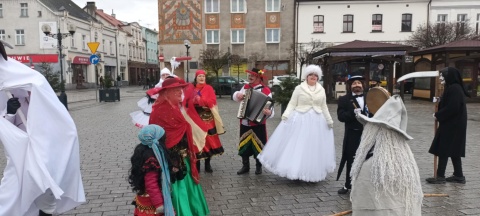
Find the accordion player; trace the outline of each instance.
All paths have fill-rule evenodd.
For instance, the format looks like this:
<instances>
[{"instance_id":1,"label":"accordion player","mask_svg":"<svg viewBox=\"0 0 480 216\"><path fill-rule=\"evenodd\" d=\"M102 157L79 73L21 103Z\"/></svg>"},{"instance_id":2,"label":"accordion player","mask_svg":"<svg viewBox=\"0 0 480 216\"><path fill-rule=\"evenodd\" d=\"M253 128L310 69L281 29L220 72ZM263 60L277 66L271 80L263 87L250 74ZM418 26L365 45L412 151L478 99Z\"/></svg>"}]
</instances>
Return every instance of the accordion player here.
<instances>
[{"instance_id":1,"label":"accordion player","mask_svg":"<svg viewBox=\"0 0 480 216\"><path fill-rule=\"evenodd\" d=\"M264 109L271 109L274 104L272 98L259 91L257 91L252 88L245 90L245 98L241 101L237 116L237 118L242 119L247 119L251 121L256 123L260 123L264 121L267 116L263 112Z\"/></svg>"}]
</instances>

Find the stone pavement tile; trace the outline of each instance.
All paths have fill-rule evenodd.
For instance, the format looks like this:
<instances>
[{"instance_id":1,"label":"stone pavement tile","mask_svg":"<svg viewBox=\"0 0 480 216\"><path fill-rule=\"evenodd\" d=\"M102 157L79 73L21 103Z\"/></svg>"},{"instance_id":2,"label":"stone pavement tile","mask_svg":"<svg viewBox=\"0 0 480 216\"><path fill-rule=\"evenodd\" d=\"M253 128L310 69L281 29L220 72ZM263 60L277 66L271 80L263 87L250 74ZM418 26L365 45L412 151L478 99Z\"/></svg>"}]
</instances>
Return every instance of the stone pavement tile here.
<instances>
[{"instance_id":1,"label":"stone pavement tile","mask_svg":"<svg viewBox=\"0 0 480 216\"><path fill-rule=\"evenodd\" d=\"M280 210L276 211L267 211L268 215L274 216L275 215L291 215L294 213L290 210Z\"/></svg>"},{"instance_id":2,"label":"stone pavement tile","mask_svg":"<svg viewBox=\"0 0 480 216\"><path fill-rule=\"evenodd\" d=\"M458 210L461 212L468 215L480 215L480 209L476 208L475 209L471 208L472 209L464 209Z\"/></svg>"},{"instance_id":3,"label":"stone pavement tile","mask_svg":"<svg viewBox=\"0 0 480 216\"><path fill-rule=\"evenodd\" d=\"M296 208L298 209L294 209L290 210L295 214L308 213L313 213L317 211L315 208Z\"/></svg>"}]
</instances>

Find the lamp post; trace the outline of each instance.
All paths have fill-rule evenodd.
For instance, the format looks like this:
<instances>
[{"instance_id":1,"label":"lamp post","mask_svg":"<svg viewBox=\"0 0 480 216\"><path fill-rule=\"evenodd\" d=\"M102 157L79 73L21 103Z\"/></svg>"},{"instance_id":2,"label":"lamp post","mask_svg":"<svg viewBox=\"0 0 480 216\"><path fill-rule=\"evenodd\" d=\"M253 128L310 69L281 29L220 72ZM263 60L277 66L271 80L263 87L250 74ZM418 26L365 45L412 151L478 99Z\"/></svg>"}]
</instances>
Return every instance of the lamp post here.
<instances>
[{"instance_id":1,"label":"lamp post","mask_svg":"<svg viewBox=\"0 0 480 216\"><path fill-rule=\"evenodd\" d=\"M191 42L188 40L184 40L184 44L187 50L186 54L188 58L189 54L189 50L191 46ZM188 77L189 69L189 64L187 59L186 66L186 82L189 82L189 75Z\"/></svg>"},{"instance_id":2,"label":"lamp post","mask_svg":"<svg viewBox=\"0 0 480 216\"><path fill-rule=\"evenodd\" d=\"M44 24L41 28L45 35L51 37L55 39L57 39L57 48L59 52L60 70L61 68L60 79L61 77L60 87L61 93L59 97L59 100L63 103L68 111L67 96L65 92L65 85L63 75L63 55L62 51L64 47L62 45L62 40L63 38L67 38L69 36L73 36L76 30L76 26L72 24L67 25L67 30L68 28L69 33L60 33L60 29L59 27L57 33L53 34L51 32L51 28L48 24Z\"/></svg>"},{"instance_id":3,"label":"lamp post","mask_svg":"<svg viewBox=\"0 0 480 216\"><path fill-rule=\"evenodd\" d=\"M303 51L303 47L304 46L300 45L299 57L300 61L300 74L299 78L301 79L302 78L302 74L303 66L306 62L306 54L304 50Z\"/></svg>"}]
</instances>

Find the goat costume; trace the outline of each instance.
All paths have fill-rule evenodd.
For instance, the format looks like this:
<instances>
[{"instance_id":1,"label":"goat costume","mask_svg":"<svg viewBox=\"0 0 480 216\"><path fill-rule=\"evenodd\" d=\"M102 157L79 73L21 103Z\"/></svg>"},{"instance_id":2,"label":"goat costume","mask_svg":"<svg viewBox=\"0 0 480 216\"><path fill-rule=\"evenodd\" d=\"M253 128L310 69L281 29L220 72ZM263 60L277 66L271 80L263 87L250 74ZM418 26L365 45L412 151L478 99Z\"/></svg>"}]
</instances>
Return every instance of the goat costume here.
<instances>
[{"instance_id":1,"label":"goat costume","mask_svg":"<svg viewBox=\"0 0 480 216\"><path fill-rule=\"evenodd\" d=\"M65 107L59 100L47 81L40 73L4 55L4 58L0 58L0 106L0 110L4 110L4 106L7 102L6 91L11 91L15 97L21 97L22 105L19 110L29 110L26 116L25 131L13 124L2 116L0 120L0 139L3 145L7 160L3 178L0 184L0 215L38 215L39 209L34 202L38 202L37 198L44 195L47 190L54 196L56 205L53 213L61 213L71 210L85 201L84 191L80 171L79 143L75 124ZM24 103L24 98L28 98L28 103Z\"/></svg>"},{"instance_id":2,"label":"goat costume","mask_svg":"<svg viewBox=\"0 0 480 216\"><path fill-rule=\"evenodd\" d=\"M357 150L351 172L352 184L351 198L353 215L356 216L396 215L407 216L421 215L421 208L423 197L418 167L407 141L413 139L406 133L407 123L407 111L401 99L397 94L387 100L374 115L374 117L370 118L362 114L357 116L359 121L365 124L360 145Z\"/></svg>"}]
</instances>

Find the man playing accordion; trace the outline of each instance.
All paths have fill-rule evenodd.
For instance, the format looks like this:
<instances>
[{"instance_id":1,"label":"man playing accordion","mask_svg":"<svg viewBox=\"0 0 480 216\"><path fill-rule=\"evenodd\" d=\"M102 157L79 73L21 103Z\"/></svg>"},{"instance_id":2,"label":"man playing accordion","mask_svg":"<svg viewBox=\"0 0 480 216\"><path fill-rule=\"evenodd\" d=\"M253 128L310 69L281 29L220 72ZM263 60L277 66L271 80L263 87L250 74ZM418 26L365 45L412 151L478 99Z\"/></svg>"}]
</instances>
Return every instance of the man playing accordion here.
<instances>
[{"instance_id":1,"label":"man playing accordion","mask_svg":"<svg viewBox=\"0 0 480 216\"><path fill-rule=\"evenodd\" d=\"M248 173L250 169L249 157L253 155L256 160L256 169L255 174L262 174L262 166L257 157L257 156L262 150L267 141L266 119L258 123L249 120L243 117L240 121L240 140L238 148L239 150L239 154L242 158L242 168L236 173L239 175ZM256 68L251 69L253 70L247 70L249 84L244 85L241 90L237 91L233 94L233 100L237 102L242 102L245 97L245 93L247 89L252 89L263 93L271 98L272 96L270 89L263 84L263 71ZM263 109L262 113L270 118L274 116L274 111L272 106L270 109L267 108Z\"/></svg>"}]
</instances>

